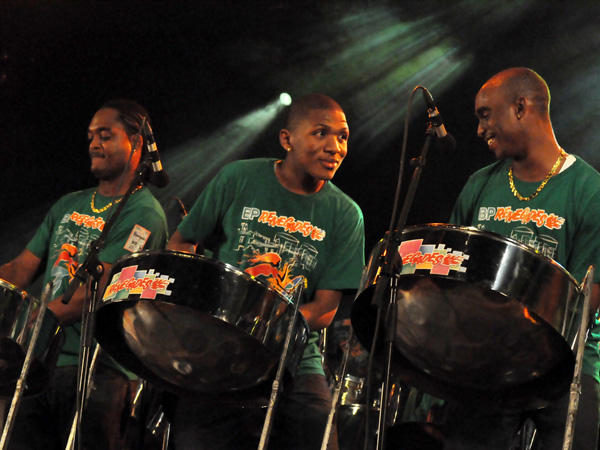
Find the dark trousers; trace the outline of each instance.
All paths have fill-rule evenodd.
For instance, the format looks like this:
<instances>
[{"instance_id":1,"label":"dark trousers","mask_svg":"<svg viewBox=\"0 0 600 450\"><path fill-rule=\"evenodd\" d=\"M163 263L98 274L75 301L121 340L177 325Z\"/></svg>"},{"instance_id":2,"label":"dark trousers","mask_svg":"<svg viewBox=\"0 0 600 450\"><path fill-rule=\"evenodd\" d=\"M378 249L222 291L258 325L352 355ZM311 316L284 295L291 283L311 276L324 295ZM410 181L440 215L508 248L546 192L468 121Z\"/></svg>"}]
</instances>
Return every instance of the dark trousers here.
<instances>
[{"instance_id":1,"label":"dark trousers","mask_svg":"<svg viewBox=\"0 0 600 450\"><path fill-rule=\"evenodd\" d=\"M222 407L217 404L205 404L191 398L180 397L175 406L171 426L171 441L177 450L234 450L257 449L259 443L265 416L266 408L258 408ZM332 401L331 392L325 378L320 375L302 375L295 378L293 388L280 397L274 414L273 429L270 436L268 448L280 450L320 450ZM336 427L331 431L330 450L338 450Z\"/></svg>"},{"instance_id":2,"label":"dark trousers","mask_svg":"<svg viewBox=\"0 0 600 450\"><path fill-rule=\"evenodd\" d=\"M14 426L8 446L9 450L64 450L71 430L74 416L77 392L77 366L72 366L56 367L46 390L38 396L22 399L14 422ZM78 435L83 441L83 448L87 450L120 450L120 442L123 412L128 401L128 380L120 374L108 368L97 366L92 388L83 416L81 431Z\"/></svg>"},{"instance_id":3,"label":"dark trousers","mask_svg":"<svg viewBox=\"0 0 600 450\"><path fill-rule=\"evenodd\" d=\"M520 440L516 434L526 421L530 421L536 427L533 450L562 450L569 399L569 393L555 403L543 409L512 414L490 413L472 406L451 403L448 408L444 450L508 450L519 448ZM599 402L598 382L592 377L582 375L581 382L582 388L575 423L573 450L598 450Z\"/></svg>"}]
</instances>

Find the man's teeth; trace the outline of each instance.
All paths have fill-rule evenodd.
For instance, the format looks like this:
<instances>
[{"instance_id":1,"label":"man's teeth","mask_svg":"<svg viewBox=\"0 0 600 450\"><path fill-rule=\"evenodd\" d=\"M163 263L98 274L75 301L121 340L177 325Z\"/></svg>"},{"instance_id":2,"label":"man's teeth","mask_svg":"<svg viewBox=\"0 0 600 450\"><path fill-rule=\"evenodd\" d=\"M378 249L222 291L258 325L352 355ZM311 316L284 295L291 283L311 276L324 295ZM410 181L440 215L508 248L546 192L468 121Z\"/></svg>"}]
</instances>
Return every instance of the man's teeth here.
<instances>
[{"instance_id":1,"label":"man's teeth","mask_svg":"<svg viewBox=\"0 0 600 450\"><path fill-rule=\"evenodd\" d=\"M488 146L491 146L493 142L493 138L489 138L491 139L488 139L487 144L488 142Z\"/></svg>"}]
</instances>

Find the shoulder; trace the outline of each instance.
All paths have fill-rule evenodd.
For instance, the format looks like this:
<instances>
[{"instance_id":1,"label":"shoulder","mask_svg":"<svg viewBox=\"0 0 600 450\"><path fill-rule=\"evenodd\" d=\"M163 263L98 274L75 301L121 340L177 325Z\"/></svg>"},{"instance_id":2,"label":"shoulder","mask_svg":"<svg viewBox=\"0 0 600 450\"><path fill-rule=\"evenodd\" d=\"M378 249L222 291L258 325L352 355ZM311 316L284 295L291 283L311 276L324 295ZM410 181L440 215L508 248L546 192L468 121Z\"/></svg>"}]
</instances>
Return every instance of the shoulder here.
<instances>
[{"instance_id":1,"label":"shoulder","mask_svg":"<svg viewBox=\"0 0 600 450\"><path fill-rule=\"evenodd\" d=\"M75 206L81 202L89 202L96 188L88 188L88 189L71 192L64 195L55 202L52 209L58 209L71 208Z\"/></svg>"},{"instance_id":2,"label":"shoulder","mask_svg":"<svg viewBox=\"0 0 600 450\"><path fill-rule=\"evenodd\" d=\"M130 204L132 209L147 211L148 213L153 212L161 217L165 217L164 211L162 207L159 202L149 189L145 186L138 194L134 194L130 200L129 206Z\"/></svg>"},{"instance_id":3,"label":"shoulder","mask_svg":"<svg viewBox=\"0 0 600 450\"><path fill-rule=\"evenodd\" d=\"M594 168L584 160L580 156L574 155L576 159L575 163L574 163L573 167L577 173L577 176L584 176L586 179L600 184L600 173Z\"/></svg>"},{"instance_id":4,"label":"shoulder","mask_svg":"<svg viewBox=\"0 0 600 450\"><path fill-rule=\"evenodd\" d=\"M334 184L332 182L328 182L325 188L325 192L324 193L328 199L336 204L337 208L341 210L347 211L349 214L353 214L362 220L364 216L360 207L353 199Z\"/></svg>"},{"instance_id":5,"label":"shoulder","mask_svg":"<svg viewBox=\"0 0 600 450\"><path fill-rule=\"evenodd\" d=\"M253 174L257 172L263 172L261 171L271 170L276 160L277 159L271 158L255 158L251 159L247 159L239 160L229 163L222 168L220 172L225 173L231 174L240 173L249 173Z\"/></svg>"},{"instance_id":6,"label":"shoulder","mask_svg":"<svg viewBox=\"0 0 600 450\"><path fill-rule=\"evenodd\" d=\"M501 160L493 163L478 170L471 175L470 179L476 180L489 177L491 175L503 172L504 169L508 170L509 161L505 160Z\"/></svg>"},{"instance_id":7,"label":"shoulder","mask_svg":"<svg viewBox=\"0 0 600 450\"><path fill-rule=\"evenodd\" d=\"M575 191L579 193L584 197L596 201L600 198L600 173L580 157L576 155L576 160L571 167L567 168L561 175L565 175L565 181L568 180L574 187Z\"/></svg>"}]
</instances>

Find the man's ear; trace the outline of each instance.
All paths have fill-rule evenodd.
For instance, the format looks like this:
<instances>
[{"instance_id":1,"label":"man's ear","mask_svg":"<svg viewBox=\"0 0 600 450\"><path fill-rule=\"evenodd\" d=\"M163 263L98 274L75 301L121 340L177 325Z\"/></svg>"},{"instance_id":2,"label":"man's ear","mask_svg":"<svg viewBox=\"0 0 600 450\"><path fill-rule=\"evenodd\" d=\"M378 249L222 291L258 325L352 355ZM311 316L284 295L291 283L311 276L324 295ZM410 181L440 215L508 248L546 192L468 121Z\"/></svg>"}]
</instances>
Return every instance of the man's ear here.
<instances>
[{"instance_id":1,"label":"man's ear","mask_svg":"<svg viewBox=\"0 0 600 450\"><path fill-rule=\"evenodd\" d=\"M140 150L142 150L143 146L143 139L141 135L142 134L136 134L131 137L131 141L134 152Z\"/></svg>"},{"instance_id":2,"label":"man's ear","mask_svg":"<svg viewBox=\"0 0 600 450\"><path fill-rule=\"evenodd\" d=\"M289 130L285 129L281 129L279 134L279 138L280 144L286 151L290 151L292 147L291 142L291 134Z\"/></svg>"},{"instance_id":3,"label":"man's ear","mask_svg":"<svg viewBox=\"0 0 600 450\"><path fill-rule=\"evenodd\" d=\"M527 112L527 99L523 97L521 97L516 101L515 106L515 113L518 120L520 120Z\"/></svg>"}]
</instances>

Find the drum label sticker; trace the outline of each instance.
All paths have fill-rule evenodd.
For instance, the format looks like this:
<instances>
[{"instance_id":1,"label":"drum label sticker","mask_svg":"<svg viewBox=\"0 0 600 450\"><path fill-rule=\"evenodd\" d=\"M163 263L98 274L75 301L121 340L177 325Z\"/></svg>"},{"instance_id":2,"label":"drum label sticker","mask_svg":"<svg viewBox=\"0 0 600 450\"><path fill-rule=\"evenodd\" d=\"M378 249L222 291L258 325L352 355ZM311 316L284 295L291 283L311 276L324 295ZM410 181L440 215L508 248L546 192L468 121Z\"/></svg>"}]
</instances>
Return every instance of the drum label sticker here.
<instances>
[{"instance_id":1,"label":"drum label sticker","mask_svg":"<svg viewBox=\"0 0 600 450\"><path fill-rule=\"evenodd\" d=\"M151 233L152 232L136 224L133 228L123 248L133 253L141 251L144 247Z\"/></svg>"},{"instance_id":2,"label":"drum label sticker","mask_svg":"<svg viewBox=\"0 0 600 450\"><path fill-rule=\"evenodd\" d=\"M170 296L172 291L168 290L169 285L174 283L175 279L171 278L167 275L162 275L153 269L143 270L137 270L137 265L122 268L119 273L114 275L104 293L103 300L122 299L126 298L133 294L139 295L141 299L155 299L157 294Z\"/></svg>"},{"instance_id":3,"label":"drum label sticker","mask_svg":"<svg viewBox=\"0 0 600 450\"><path fill-rule=\"evenodd\" d=\"M463 266L463 262L469 259L469 255L459 251L454 251L450 248L446 248L444 243L434 244L423 244L423 239L417 239L402 242L398 250L403 262L403 266L401 274L413 274L417 270L428 270L431 274L442 275L448 275L451 270L461 272L466 272L467 268Z\"/></svg>"}]
</instances>

